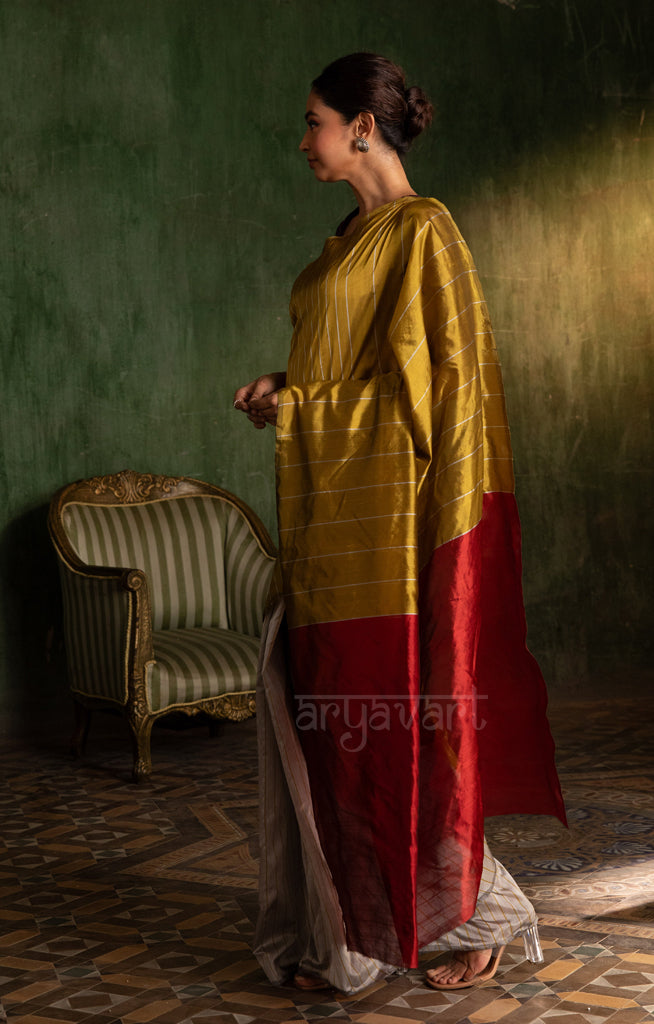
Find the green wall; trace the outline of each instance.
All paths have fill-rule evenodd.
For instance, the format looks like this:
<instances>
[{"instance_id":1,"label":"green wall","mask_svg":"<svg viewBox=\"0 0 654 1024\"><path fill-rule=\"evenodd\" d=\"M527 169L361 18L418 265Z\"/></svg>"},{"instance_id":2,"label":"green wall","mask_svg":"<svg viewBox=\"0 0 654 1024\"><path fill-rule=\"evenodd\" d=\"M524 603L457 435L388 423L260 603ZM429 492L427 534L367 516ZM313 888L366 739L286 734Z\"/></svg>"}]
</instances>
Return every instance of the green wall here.
<instances>
[{"instance_id":1,"label":"green wall","mask_svg":"<svg viewBox=\"0 0 654 1024\"><path fill-rule=\"evenodd\" d=\"M297 151L309 82L330 59L356 49L375 49L397 59L436 100L440 118L408 161L413 186L448 203L476 255L493 316L505 369L525 541L525 580L531 648L539 657L555 697L608 691L618 682L622 693L644 693L651 647L648 601L652 578L651 437L654 176L653 15L650 0L423 0L405 6L393 2L278 0L0 0L0 442L0 599L2 603L0 705L25 706L63 690L58 584L45 530L46 505L55 489L73 479L127 468L198 476L236 491L274 528L273 434L257 434L230 408L233 389L263 370L284 367L289 335L287 300L292 281L351 203L346 186L318 186Z\"/></svg>"}]
</instances>

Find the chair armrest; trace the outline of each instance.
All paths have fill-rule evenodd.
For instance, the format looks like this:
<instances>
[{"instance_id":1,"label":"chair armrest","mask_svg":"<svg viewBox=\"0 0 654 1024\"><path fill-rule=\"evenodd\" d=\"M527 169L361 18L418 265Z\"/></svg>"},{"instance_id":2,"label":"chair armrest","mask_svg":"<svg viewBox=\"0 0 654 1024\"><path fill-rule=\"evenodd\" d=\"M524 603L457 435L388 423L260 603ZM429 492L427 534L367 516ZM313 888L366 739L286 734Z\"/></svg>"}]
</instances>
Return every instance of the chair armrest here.
<instances>
[{"instance_id":1,"label":"chair armrest","mask_svg":"<svg viewBox=\"0 0 654 1024\"><path fill-rule=\"evenodd\" d=\"M88 566L75 559L69 561L58 551L64 610L64 631L71 688L76 692L125 705L133 677L143 673L147 661L153 659L152 629L148 589L145 575L141 570L117 567Z\"/></svg>"}]
</instances>

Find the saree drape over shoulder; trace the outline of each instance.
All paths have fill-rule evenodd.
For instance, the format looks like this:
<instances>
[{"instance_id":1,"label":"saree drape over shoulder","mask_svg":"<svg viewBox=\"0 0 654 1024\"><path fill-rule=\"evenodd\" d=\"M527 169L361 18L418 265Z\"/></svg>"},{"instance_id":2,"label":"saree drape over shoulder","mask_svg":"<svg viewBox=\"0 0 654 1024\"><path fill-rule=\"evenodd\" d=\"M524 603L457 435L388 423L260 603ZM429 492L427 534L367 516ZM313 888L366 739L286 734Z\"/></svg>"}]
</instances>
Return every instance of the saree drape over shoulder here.
<instances>
[{"instance_id":1,"label":"saree drape over shoulder","mask_svg":"<svg viewBox=\"0 0 654 1024\"><path fill-rule=\"evenodd\" d=\"M486 307L469 251L446 209L435 200L412 197L391 202L364 216L351 236L328 238L321 256L304 270L294 285L290 307L294 329L285 390L280 391L276 455L281 567L295 723L305 757L318 837L341 906L348 949L388 964L416 966L418 950L473 916L483 863L483 815L522 812L564 815L547 720L545 687L537 665L526 649L518 516L501 373Z\"/></svg>"}]
</instances>

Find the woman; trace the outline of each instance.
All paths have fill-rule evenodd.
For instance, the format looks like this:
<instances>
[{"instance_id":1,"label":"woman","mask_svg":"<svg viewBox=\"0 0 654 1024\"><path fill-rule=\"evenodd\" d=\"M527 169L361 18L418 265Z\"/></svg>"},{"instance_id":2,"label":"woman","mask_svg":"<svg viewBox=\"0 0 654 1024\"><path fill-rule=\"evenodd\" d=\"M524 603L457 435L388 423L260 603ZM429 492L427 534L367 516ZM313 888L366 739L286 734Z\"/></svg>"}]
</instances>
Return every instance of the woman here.
<instances>
[{"instance_id":1,"label":"woman","mask_svg":"<svg viewBox=\"0 0 654 1024\"><path fill-rule=\"evenodd\" d=\"M540 959L534 909L483 842L483 815L526 812L564 815L546 718L544 681L525 645L518 522L501 375L486 307L470 254L446 209L435 200L416 196L400 159L431 119L431 105L419 88L406 89L403 70L380 56L360 52L333 62L312 84L300 148L319 182L347 181L358 205L294 284L291 300L293 335L287 372L265 375L237 390L234 403L258 429L276 423L280 592L266 619L258 703L262 786L261 911L254 950L270 979L281 984L290 977L303 989L331 985L350 993L399 967L416 967L419 949L453 950L452 960L426 974L434 988L462 988L493 976L505 943L523 933L529 959Z\"/></svg>"}]
</instances>

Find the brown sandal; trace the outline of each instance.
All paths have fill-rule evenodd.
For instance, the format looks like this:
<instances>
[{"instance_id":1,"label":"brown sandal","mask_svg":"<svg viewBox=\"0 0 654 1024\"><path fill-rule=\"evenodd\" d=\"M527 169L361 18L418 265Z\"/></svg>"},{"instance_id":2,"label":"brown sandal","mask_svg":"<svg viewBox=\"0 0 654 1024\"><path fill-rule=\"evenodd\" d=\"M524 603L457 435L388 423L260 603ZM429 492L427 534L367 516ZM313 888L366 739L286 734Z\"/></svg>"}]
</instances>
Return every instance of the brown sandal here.
<instances>
[{"instance_id":1,"label":"brown sandal","mask_svg":"<svg viewBox=\"0 0 654 1024\"><path fill-rule=\"evenodd\" d=\"M325 990L333 987L324 979L300 974L295 974L293 980L295 986L300 989L308 991Z\"/></svg>"},{"instance_id":2,"label":"brown sandal","mask_svg":"<svg viewBox=\"0 0 654 1024\"><path fill-rule=\"evenodd\" d=\"M462 980L457 982L445 983L433 982L425 975L425 981L428 987L440 991L447 991L479 986L485 982L491 980L495 975L505 948L503 945L493 952L487 965L484 969L467 981Z\"/></svg>"}]
</instances>

